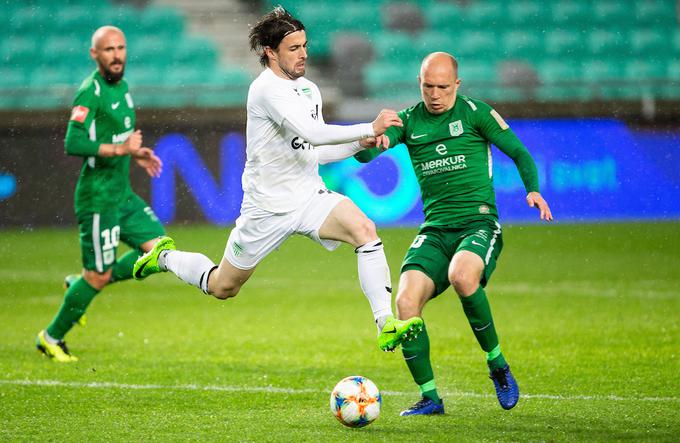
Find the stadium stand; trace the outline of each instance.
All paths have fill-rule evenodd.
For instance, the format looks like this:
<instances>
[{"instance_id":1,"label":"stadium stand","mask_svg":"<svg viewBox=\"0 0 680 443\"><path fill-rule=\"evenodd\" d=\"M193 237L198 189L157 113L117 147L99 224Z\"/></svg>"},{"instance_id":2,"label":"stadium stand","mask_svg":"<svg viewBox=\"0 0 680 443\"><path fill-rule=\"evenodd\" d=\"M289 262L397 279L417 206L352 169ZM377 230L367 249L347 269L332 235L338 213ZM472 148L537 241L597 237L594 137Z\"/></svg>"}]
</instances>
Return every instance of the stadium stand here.
<instances>
[{"instance_id":1,"label":"stadium stand","mask_svg":"<svg viewBox=\"0 0 680 443\"><path fill-rule=\"evenodd\" d=\"M584 101L604 99L630 100L644 98L677 99L680 95L679 57L680 53L680 33L677 5L674 0L632 0L625 2L610 0L563 0L552 2L525 0L510 2L499 0L464 0L456 1L418 0L395 2L380 1L374 2L348 1L339 9L332 0L301 0L281 3L309 24L310 52L321 57L329 57L338 37L347 40L346 11L352 11L352 23L362 23L362 30L355 35L365 39L375 48L374 57L362 66L364 87L341 88L346 91L366 91L376 99L388 90L393 98L396 90L412 97L413 89L404 86L404 82L413 82L413 67L418 65L423 55L431 51L442 50L454 53L461 63L461 75L469 93L493 96L500 100L510 101L523 100L528 93L538 100L563 101ZM512 80L513 72L536 79L531 87ZM378 14L382 19L373 29L370 22ZM263 8L269 9L280 1L266 1Z\"/></svg>"},{"instance_id":2,"label":"stadium stand","mask_svg":"<svg viewBox=\"0 0 680 443\"><path fill-rule=\"evenodd\" d=\"M139 7L107 1L90 2L85 0L72 0L57 7L49 0L30 0L23 2L5 2L0 13L0 23L4 32L0 40L0 109L47 109L68 106L78 84L94 67L88 55L89 39L96 28L105 24L117 25L126 33L129 51L126 75L137 104L146 107L207 106L239 105L244 102L250 75L239 66L223 66L218 63L218 51L213 42L206 38L187 34L184 17L177 8L150 4Z\"/></svg>"},{"instance_id":3,"label":"stadium stand","mask_svg":"<svg viewBox=\"0 0 680 443\"><path fill-rule=\"evenodd\" d=\"M313 66L322 68L321 82L338 85L343 96L413 100L418 92L412 86L422 56L437 49L453 53L459 60L466 93L480 97L512 102L528 98L559 103L605 100L638 100L644 98L675 100L680 98L680 30L676 0L563 0L552 2L537 0L407 0L345 1L340 4L330 0L266 0L254 2L241 1L243 6L258 15L280 3L304 21L310 37L309 51L314 60ZM110 0L93 3L85 0L70 0L57 7L48 0L30 0L4 3L0 11L0 24L5 31L0 39L0 109L48 109L68 105L77 82L93 68L87 53L91 32L102 24L113 23L126 31L130 51L126 75L139 105L146 107L202 106L211 107L239 106L245 102L247 86L256 71L242 60L224 62L230 41L203 38L189 33L186 2L173 0L174 5L137 1L138 7Z\"/></svg>"}]
</instances>

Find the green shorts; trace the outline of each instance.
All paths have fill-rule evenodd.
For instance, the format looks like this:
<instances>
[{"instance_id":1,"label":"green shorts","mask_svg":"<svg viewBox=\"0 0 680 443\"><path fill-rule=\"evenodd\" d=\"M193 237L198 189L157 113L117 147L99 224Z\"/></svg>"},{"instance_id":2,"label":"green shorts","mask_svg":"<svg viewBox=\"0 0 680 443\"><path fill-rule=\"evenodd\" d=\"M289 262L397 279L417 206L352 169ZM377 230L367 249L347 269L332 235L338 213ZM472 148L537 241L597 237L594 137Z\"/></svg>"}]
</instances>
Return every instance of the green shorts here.
<instances>
[{"instance_id":1,"label":"green shorts","mask_svg":"<svg viewBox=\"0 0 680 443\"><path fill-rule=\"evenodd\" d=\"M136 194L132 194L124 204L116 211L80 214L78 218L80 241L83 265L86 270L91 270L103 273L115 264L118 244L122 241L132 248L137 249L144 243L165 234L164 228L150 207Z\"/></svg>"},{"instance_id":2,"label":"green shorts","mask_svg":"<svg viewBox=\"0 0 680 443\"><path fill-rule=\"evenodd\" d=\"M409 270L419 270L431 278L435 285L435 296L445 291L450 285L448 274L449 265L455 253L462 250L470 251L478 255L485 262L485 268L480 282L483 287L487 284L494 270L503 245L501 227L498 222L490 221L479 221L462 228L432 227L425 227L421 229L408 250L402 263L401 272Z\"/></svg>"}]
</instances>

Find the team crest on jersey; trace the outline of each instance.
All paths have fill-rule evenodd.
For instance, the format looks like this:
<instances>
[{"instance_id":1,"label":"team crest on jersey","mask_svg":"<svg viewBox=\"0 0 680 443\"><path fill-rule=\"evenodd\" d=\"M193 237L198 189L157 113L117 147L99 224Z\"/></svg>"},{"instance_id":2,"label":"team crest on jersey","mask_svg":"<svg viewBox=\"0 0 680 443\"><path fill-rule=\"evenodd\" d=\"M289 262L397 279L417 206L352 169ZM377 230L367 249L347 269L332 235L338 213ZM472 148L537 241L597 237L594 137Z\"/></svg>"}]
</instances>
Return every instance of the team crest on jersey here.
<instances>
[{"instance_id":1,"label":"team crest on jersey","mask_svg":"<svg viewBox=\"0 0 680 443\"><path fill-rule=\"evenodd\" d=\"M486 205L483 205L479 206L479 213L482 214L489 214L490 212L490 208Z\"/></svg>"},{"instance_id":2,"label":"team crest on jersey","mask_svg":"<svg viewBox=\"0 0 680 443\"><path fill-rule=\"evenodd\" d=\"M461 119L456 121L452 122L449 125L449 129L451 136L457 136L461 135L464 131Z\"/></svg>"},{"instance_id":3,"label":"team crest on jersey","mask_svg":"<svg viewBox=\"0 0 680 443\"><path fill-rule=\"evenodd\" d=\"M76 121L83 124L89 112L89 108L82 106L78 105L80 106L75 106L72 110L70 120Z\"/></svg>"}]
</instances>

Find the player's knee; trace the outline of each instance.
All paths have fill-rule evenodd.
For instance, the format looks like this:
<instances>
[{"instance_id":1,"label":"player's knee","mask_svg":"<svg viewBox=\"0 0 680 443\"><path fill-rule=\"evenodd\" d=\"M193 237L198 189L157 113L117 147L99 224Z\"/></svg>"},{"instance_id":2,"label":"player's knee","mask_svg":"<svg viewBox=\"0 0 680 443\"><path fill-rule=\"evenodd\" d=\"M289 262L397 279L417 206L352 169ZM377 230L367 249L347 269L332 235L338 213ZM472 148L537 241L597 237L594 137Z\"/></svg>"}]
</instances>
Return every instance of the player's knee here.
<instances>
[{"instance_id":1,"label":"player's knee","mask_svg":"<svg viewBox=\"0 0 680 443\"><path fill-rule=\"evenodd\" d=\"M479 278L475 273L463 268L464 269L454 269L449 275L449 281L458 295L465 297L472 295L476 291L479 284Z\"/></svg>"},{"instance_id":2,"label":"player's knee","mask_svg":"<svg viewBox=\"0 0 680 443\"><path fill-rule=\"evenodd\" d=\"M362 245L376 239L378 237L376 227L374 222L365 216L361 221L358 222L354 229L353 235L355 239L355 244Z\"/></svg>"},{"instance_id":3,"label":"player's knee","mask_svg":"<svg viewBox=\"0 0 680 443\"><path fill-rule=\"evenodd\" d=\"M101 273L94 271L85 271L83 276L89 285L96 289L101 289L105 287L111 280L112 270L110 269L105 272Z\"/></svg>"}]
</instances>

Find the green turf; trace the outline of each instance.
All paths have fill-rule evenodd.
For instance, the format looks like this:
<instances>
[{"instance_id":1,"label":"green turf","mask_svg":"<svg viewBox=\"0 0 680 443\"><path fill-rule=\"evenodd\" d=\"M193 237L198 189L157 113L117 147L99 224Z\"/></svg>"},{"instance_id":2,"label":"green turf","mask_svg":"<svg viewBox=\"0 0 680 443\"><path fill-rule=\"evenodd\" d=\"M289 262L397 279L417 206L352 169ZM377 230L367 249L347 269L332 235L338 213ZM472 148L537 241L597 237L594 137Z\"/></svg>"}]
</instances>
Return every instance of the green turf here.
<instances>
[{"instance_id":1,"label":"green turf","mask_svg":"<svg viewBox=\"0 0 680 443\"><path fill-rule=\"evenodd\" d=\"M498 405L485 372L484 359L465 320L460 304L449 290L425 309L439 391L444 395L448 414L441 417L400 418L397 413L419 397L400 355L379 352L370 311L356 280L356 258L348 246L330 254L304 237L292 239L265 261L238 297L221 303L168 275L153 276L143 282L123 282L106 289L92 302L87 328L76 327L67 338L78 364L59 365L39 356L32 347L35 334L48 323L61 301L63 276L80 268L76 230L0 231L0 440L55 441L149 440L276 441L519 441L676 440L680 438L680 223L649 224L509 226L505 228L505 248L488 290L501 342L524 395L515 410L505 412ZM384 392L383 412L377 422L359 431L342 427L329 413L328 396L335 382L353 373L370 377ZM204 251L217 260L221 256L228 231L211 227L169 227L180 248ZM381 231L396 285L400 260L416 231L412 228Z\"/></svg>"}]
</instances>

